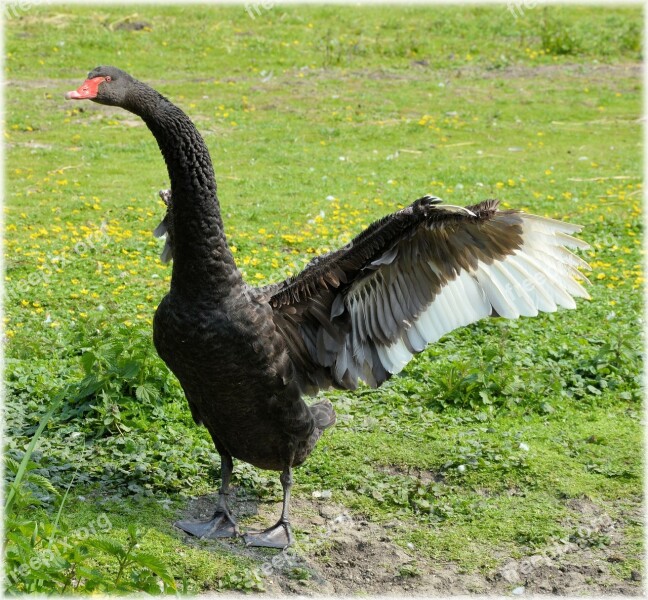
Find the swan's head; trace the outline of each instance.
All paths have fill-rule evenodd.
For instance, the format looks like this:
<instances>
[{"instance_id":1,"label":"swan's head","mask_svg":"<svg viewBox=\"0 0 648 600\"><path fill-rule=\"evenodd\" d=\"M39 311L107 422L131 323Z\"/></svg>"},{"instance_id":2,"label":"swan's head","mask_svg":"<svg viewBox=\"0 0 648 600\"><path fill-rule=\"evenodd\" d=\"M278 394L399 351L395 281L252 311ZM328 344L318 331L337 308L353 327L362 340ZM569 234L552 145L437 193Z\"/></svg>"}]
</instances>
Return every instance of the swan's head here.
<instances>
[{"instance_id":1,"label":"swan's head","mask_svg":"<svg viewBox=\"0 0 648 600\"><path fill-rule=\"evenodd\" d=\"M99 66L90 72L85 82L76 90L68 92L65 94L66 99L89 99L98 103L115 106L126 106L128 101L128 95L132 85L136 81L130 75L119 69L109 66Z\"/></svg>"}]
</instances>

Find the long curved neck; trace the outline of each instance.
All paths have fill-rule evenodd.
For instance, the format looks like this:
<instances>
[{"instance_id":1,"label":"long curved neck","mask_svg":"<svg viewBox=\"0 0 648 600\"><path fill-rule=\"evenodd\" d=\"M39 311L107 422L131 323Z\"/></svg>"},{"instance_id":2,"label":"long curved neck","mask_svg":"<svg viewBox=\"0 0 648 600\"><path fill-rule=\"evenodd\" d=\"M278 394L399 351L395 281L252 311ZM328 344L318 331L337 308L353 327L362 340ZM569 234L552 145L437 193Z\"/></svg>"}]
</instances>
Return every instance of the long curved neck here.
<instances>
[{"instance_id":1,"label":"long curved neck","mask_svg":"<svg viewBox=\"0 0 648 600\"><path fill-rule=\"evenodd\" d=\"M166 163L171 183L174 236L174 257L171 286L171 290L184 295L208 297L215 301L229 294L232 288L243 282L227 243L217 197L215 176L210 156L204 140L185 113L153 89L140 82L135 82L135 93L129 95L133 100L126 108L142 118L154 136Z\"/></svg>"}]
</instances>

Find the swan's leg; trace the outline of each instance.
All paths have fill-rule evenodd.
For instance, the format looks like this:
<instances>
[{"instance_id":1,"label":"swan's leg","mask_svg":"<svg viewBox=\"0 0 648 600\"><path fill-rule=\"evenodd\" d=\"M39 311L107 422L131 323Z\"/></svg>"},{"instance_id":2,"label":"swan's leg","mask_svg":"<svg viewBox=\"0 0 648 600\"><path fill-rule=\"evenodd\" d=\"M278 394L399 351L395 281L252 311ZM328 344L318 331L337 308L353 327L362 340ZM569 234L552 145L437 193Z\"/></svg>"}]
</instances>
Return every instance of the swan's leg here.
<instances>
[{"instance_id":1,"label":"swan's leg","mask_svg":"<svg viewBox=\"0 0 648 600\"><path fill-rule=\"evenodd\" d=\"M283 489L283 507L281 517L277 523L272 527L260 532L253 532L244 534L244 539L247 546L267 547L283 549L291 545L294 540L289 521L289 510L290 494L293 481L291 467L287 467L281 474L280 479Z\"/></svg>"},{"instance_id":2,"label":"swan's leg","mask_svg":"<svg viewBox=\"0 0 648 600\"><path fill-rule=\"evenodd\" d=\"M175 526L190 534L200 538L214 538L235 537L239 534L237 525L230 512L227 503L227 498L229 494L229 485L233 468L233 461L231 456L227 454L221 454L221 471L222 479L218 502L213 518L208 521L193 521L185 520L174 523Z\"/></svg>"}]
</instances>

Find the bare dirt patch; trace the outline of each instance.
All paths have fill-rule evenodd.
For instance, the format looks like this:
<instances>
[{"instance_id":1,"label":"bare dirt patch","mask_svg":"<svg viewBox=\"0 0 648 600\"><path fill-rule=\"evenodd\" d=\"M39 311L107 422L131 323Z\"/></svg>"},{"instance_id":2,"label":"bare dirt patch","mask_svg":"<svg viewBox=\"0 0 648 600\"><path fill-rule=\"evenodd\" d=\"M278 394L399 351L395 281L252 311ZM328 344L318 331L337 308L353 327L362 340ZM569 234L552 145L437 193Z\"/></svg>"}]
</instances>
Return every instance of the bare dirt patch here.
<instances>
[{"instance_id":1,"label":"bare dirt patch","mask_svg":"<svg viewBox=\"0 0 648 600\"><path fill-rule=\"evenodd\" d=\"M296 498L292 504L292 521L298 542L287 552L245 547L241 538L203 542L179 532L188 544L211 545L254 560L263 576L268 593L312 596L338 594L372 594L438 596L476 593L493 594L546 593L564 595L592 595L609 594L633 596L642 594L641 576L635 572L629 579L621 579L613 572L612 564L624 558L618 554L623 535L621 523L614 521L590 500L570 500L567 505L580 516L568 523L576 528L574 541L564 540L548 551L518 560L504 559L500 567L489 573L465 573L456 564L431 561L411 548L403 547L393 541L396 531L405 525L395 522L379 524L349 513L341 506L326 500ZM274 523L280 512L280 503L259 503L238 489L231 507L243 530L261 529ZM179 518L210 518L217 496L212 494L193 499ZM595 543L600 535L610 540L601 547ZM641 519L641 509L637 507L633 518Z\"/></svg>"},{"instance_id":2,"label":"bare dirt patch","mask_svg":"<svg viewBox=\"0 0 648 600\"><path fill-rule=\"evenodd\" d=\"M521 65L512 65L500 68L461 67L455 70L457 76L466 78L499 79L530 79L535 78L550 79L555 76L567 74L571 76L591 80L607 80L624 77L641 79L643 66L639 63L598 64L585 63L573 63L575 64Z\"/></svg>"},{"instance_id":3,"label":"bare dirt patch","mask_svg":"<svg viewBox=\"0 0 648 600\"><path fill-rule=\"evenodd\" d=\"M585 499L571 499L566 504L579 515L577 519L569 518L565 524L573 528L574 533L569 539L560 541L541 554L532 555L520 560L508 560L496 573L494 581L504 581L517 586L522 586L529 592L565 595L604 594L641 595L641 574L633 571L629 579L621 579L612 572L611 565L626 560L620 550L623 540L622 523L613 519L592 501ZM643 517L641 509L638 505L628 516L638 521Z\"/></svg>"},{"instance_id":4,"label":"bare dirt patch","mask_svg":"<svg viewBox=\"0 0 648 600\"><path fill-rule=\"evenodd\" d=\"M419 66L406 72L378 69L357 69L342 72L324 67L307 69L309 76L318 79L327 79L334 78L342 81L367 79L380 80L410 81L419 80L429 81L431 71L439 79L449 78L482 79L532 79L536 78L549 79L563 75L597 81L608 81L621 78L633 78L641 81L643 64L633 62L609 64L583 64L579 63L548 65L514 65L498 68L487 68L476 66L449 67ZM7 86L25 90L40 88L54 89L63 85L79 85L79 79L65 79L41 78L39 79L10 79L6 81ZM219 78L207 78L189 77L184 79L170 78L147 78L146 82L154 87L169 85L180 85L190 81L194 83L212 83ZM305 85L307 81L295 79L296 74L302 72L302 69L294 69L268 79L275 84L290 84ZM244 83L249 82L258 83L259 76L241 76L222 78L224 82Z\"/></svg>"}]
</instances>

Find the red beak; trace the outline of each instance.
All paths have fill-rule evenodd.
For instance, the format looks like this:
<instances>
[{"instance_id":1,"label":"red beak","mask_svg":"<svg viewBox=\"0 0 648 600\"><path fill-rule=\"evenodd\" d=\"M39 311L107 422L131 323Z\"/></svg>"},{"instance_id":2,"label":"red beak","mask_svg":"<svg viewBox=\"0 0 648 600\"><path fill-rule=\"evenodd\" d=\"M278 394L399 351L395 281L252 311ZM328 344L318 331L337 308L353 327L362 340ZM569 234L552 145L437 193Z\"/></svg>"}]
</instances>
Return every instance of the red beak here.
<instances>
[{"instance_id":1,"label":"red beak","mask_svg":"<svg viewBox=\"0 0 648 600\"><path fill-rule=\"evenodd\" d=\"M105 77L98 76L91 79L87 79L77 90L68 92L64 95L66 99L93 99L97 97L99 85L105 80Z\"/></svg>"}]
</instances>

